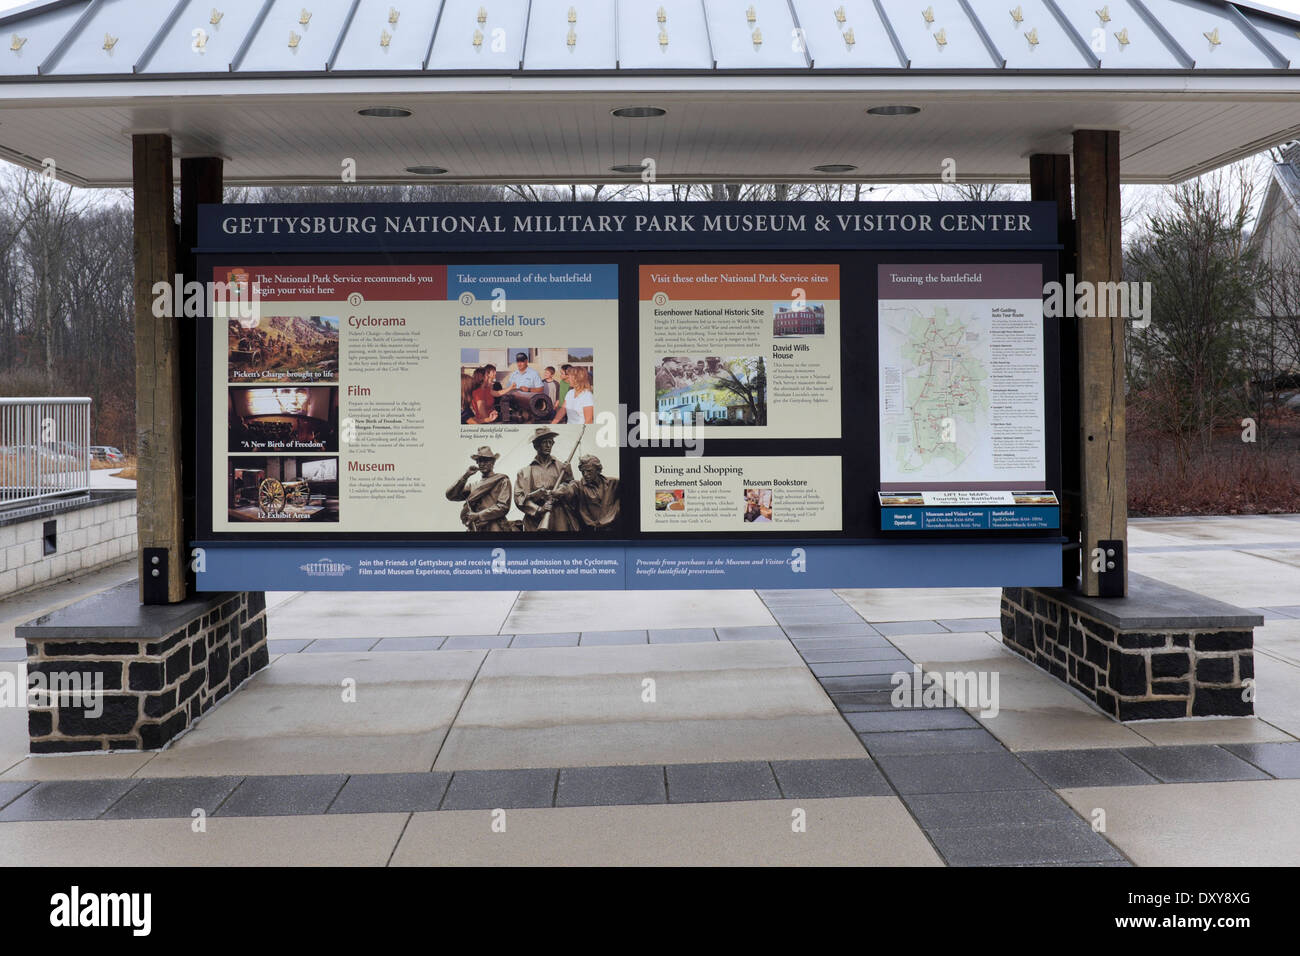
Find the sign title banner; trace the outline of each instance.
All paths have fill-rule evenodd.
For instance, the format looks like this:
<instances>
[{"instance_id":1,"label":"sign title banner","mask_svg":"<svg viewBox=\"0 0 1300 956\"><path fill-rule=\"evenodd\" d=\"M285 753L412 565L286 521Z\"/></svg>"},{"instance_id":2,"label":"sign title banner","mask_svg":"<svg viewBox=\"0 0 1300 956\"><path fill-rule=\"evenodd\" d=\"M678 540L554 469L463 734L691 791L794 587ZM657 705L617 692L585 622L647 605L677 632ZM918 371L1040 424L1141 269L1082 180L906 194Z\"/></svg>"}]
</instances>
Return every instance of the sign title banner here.
<instances>
[{"instance_id":1,"label":"sign title banner","mask_svg":"<svg viewBox=\"0 0 1300 956\"><path fill-rule=\"evenodd\" d=\"M530 249L543 240L547 249L587 249L614 246L625 249L753 248L808 249L851 248L955 248L959 247L1044 248L1056 245L1055 208L1051 203L839 203L620 203L513 203L316 205L312 204L207 205L200 207L199 252L445 251Z\"/></svg>"}]
</instances>

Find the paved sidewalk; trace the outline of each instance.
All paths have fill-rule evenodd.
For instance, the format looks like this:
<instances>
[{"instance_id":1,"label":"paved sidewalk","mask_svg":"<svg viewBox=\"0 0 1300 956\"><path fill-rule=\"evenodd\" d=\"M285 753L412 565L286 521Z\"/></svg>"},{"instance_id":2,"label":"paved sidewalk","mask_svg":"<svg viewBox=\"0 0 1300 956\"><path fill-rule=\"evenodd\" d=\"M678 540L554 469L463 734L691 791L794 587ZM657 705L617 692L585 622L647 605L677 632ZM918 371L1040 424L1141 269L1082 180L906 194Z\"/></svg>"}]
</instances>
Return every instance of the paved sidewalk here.
<instances>
[{"instance_id":1,"label":"paved sidewalk","mask_svg":"<svg viewBox=\"0 0 1300 956\"><path fill-rule=\"evenodd\" d=\"M118 477L122 469L92 469L90 473L90 487L98 489L137 489L137 481L133 479L126 479Z\"/></svg>"},{"instance_id":2,"label":"paved sidewalk","mask_svg":"<svg viewBox=\"0 0 1300 956\"><path fill-rule=\"evenodd\" d=\"M1133 570L1188 587L1199 573L1210 596L1262 609L1256 659L1260 695L1255 718L1119 724L999 643L997 590L453 594L269 594L272 664L162 753L26 757L23 711L0 708L0 863L543 863L832 863L892 865L1296 864L1300 850L1300 516L1133 521L1131 536ZM956 707L894 707L890 675L914 668L998 673L1001 699L997 715ZM10 608L1 608L0 651L13 642ZM206 834L192 833L194 810L210 815ZM349 677L357 687L354 704L341 691ZM22 663L0 663L21 678Z\"/></svg>"}]
</instances>

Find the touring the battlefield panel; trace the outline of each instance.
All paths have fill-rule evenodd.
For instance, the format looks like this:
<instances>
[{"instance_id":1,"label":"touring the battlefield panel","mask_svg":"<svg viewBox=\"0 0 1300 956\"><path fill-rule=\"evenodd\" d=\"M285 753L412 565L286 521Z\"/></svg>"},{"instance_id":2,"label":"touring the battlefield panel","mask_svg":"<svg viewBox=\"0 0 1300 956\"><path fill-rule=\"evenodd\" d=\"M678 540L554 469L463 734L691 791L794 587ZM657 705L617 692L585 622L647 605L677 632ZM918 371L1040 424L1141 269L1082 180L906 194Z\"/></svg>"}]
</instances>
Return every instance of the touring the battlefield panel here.
<instances>
[{"instance_id":1,"label":"touring the battlefield panel","mask_svg":"<svg viewBox=\"0 0 1300 956\"><path fill-rule=\"evenodd\" d=\"M1044 340L1041 267L1036 264L983 263L967 265L879 265L878 302L880 437L881 491L996 490L1044 487L1046 477Z\"/></svg>"}]
</instances>

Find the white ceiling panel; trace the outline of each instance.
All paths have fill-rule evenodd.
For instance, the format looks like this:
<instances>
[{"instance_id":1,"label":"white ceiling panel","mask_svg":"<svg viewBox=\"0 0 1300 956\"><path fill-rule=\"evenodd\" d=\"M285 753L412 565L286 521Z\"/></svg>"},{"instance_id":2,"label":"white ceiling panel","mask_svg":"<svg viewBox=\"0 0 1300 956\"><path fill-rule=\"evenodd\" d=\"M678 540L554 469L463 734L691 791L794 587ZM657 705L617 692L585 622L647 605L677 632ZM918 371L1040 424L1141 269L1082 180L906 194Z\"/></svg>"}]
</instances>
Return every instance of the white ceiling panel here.
<instances>
[{"instance_id":1,"label":"white ceiling panel","mask_svg":"<svg viewBox=\"0 0 1300 956\"><path fill-rule=\"evenodd\" d=\"M447 182L639 182L639 175L614 175L610 167L654 158L660 182L757 180L938 181L944 158L954 158L962 181L1023 181L1032 152L1069 152L1074 127L1121 129L1121 174L1126 181L1163 181L1182 177L1300 135L1300 98L1293 94L1207 101L1178 90L1118 98L1102 90L1081 97L1076 91L1010 97L986 91L941 89L901 91L878 86L827 93L686 92L490 93L405 93L391 97L414 112L407 120L376 120L358 116L356 110L384 99L369 93L310 100L291 97L231 96L203 102L173 97L152 102L136 97L105 104L0 102L0 155L32 165L50 156L68 181L107 185L127 185L131 174L131 130L172 130L178 156L224 156L228 182L338 182L342 161L355 160L358 182L414 181L404 170L409 165L432 164L448 168ZM663 106L668 114L646 122L617 119L609 111L630 101ZM921 107L914 116L882 117L865 114L864 104L905 100ZM839 178L815 173L813 167L827 163L853 163L859 171Z\"/></svg>"}]
</instances>

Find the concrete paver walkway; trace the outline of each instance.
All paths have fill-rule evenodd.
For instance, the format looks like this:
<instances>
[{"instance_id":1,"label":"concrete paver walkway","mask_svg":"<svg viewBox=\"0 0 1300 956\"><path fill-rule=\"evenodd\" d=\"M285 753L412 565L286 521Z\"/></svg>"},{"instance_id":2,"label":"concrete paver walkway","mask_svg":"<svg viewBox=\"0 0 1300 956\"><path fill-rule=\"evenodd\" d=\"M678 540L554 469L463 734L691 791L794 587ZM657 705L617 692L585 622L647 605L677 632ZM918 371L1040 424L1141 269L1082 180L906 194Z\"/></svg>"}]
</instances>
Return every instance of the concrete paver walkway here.
<instances>
[{"instance_id":1,"label":"concrete paver walkway","mask_svg":"<svg viewBox=\"0 0 1300 956\"><path fill-rule=\"evenodd\" d=\"M1262 611L1267 623L1256 631L1257 717L1119 725L999 643L997 590L451 594L269 594L272 664L162 753L27 757L23 710L0 707L0 863L505 863L1129 864L1300 863L1300 531L1300 516L1133 521L1133 570ZM962 708L896 708L890 700L893 673L922 668L997 673L1001 692L996 716ZM121 580L129 566L0 607L0 665L21 680L25 672L11 628L47 607ZM190 804L213 812L207 835L190 837ZM505 834L491 826L497 807L509 817Z\"/></svg>"}]
</instances>

